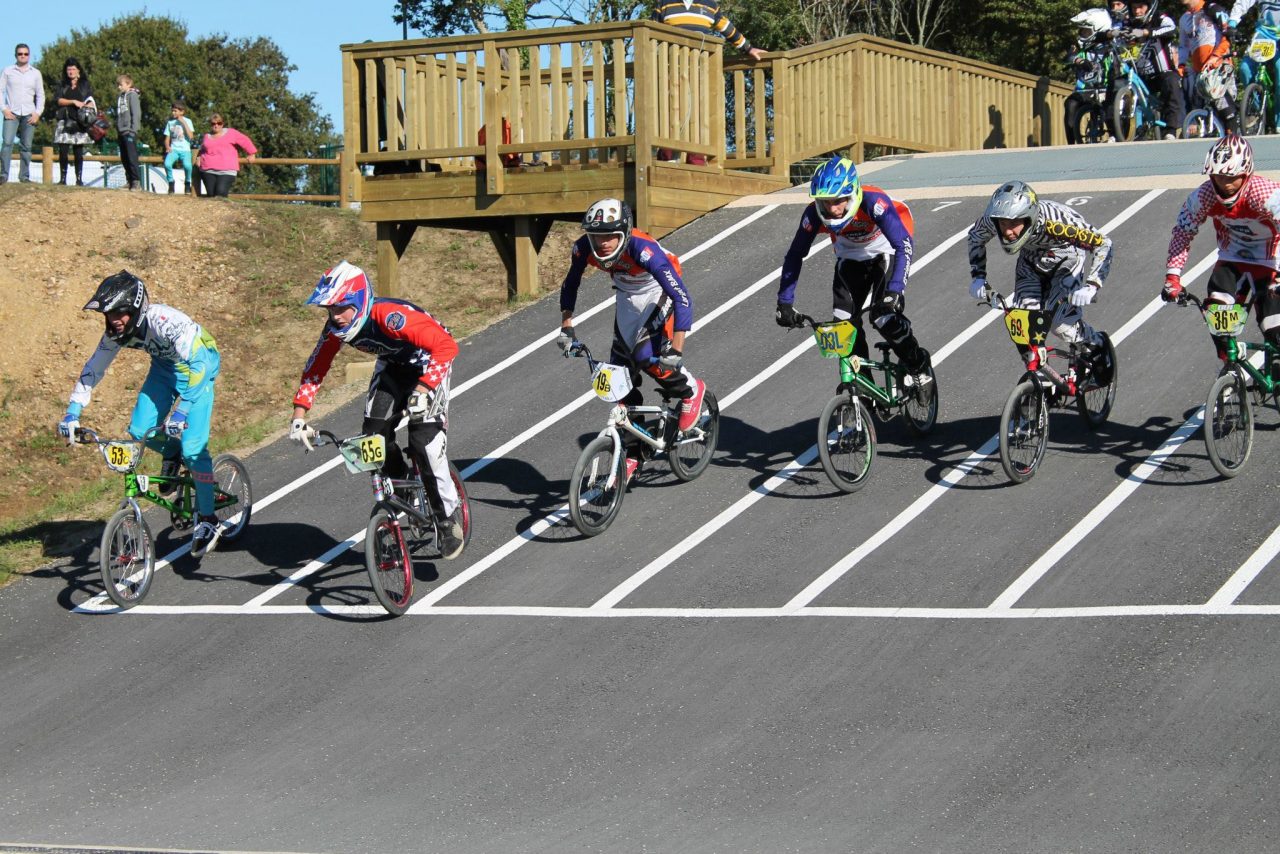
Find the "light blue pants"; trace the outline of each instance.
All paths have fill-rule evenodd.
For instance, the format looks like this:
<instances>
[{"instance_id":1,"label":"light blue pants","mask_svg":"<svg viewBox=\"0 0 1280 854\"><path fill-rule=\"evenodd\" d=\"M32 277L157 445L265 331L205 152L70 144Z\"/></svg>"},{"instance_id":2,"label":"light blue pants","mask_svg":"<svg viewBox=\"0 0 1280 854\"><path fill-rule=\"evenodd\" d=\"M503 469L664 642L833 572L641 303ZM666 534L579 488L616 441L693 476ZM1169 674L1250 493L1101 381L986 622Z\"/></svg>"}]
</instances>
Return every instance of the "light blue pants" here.
<instances>
[{"instance_id":1,"label":"light blue pants","mask_svg":"<svg viewBox=\"0 0 1280 854\"><path fill-rule=\"evenodd\" d=\"M167 183L173 184L173 166L178 160L182 160L186 186L189 190L192 184L192 154L190 149L180 150L170 150L165 157L164 164L165 175Z\"/></svg>"},{"instance_id":2,"label":"light blue pants","mask_svg":"<svg viewBox=\"0 0 1280 854\"><path fill-rule=\"evenodd\" d=\"M202 515L213 515L215 506L214 481L211 456L208 447L215 394L214 378L218 372L219 356L213 351L210 366L207 370L208 380L204 389L186 412L188 425L181 438L181 455L184 463L192 473L195 483L197 510ZM153 363L140 392L132 414L129 432L133 438L139 439L150 429L162 424L178 399L177 374L167 363ZM147 444L164 454L173 440L162 434L155 437Z\"/></svg>"}]
</instances>

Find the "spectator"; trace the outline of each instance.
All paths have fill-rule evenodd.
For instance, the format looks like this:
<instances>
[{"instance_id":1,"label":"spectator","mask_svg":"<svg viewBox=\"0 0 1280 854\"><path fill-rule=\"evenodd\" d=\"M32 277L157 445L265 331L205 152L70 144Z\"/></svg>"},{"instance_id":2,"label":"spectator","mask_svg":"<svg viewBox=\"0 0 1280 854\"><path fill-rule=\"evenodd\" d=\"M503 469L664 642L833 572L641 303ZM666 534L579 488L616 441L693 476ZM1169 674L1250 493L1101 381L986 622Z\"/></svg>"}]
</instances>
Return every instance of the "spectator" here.
<instances>
[{"instance_id":1,"label":"spectator","mask_svg":"<svg viewBox=\"0 0 1280 854\"><path fill-rule=\"evenodd\" d=\"M200 146L199 167L205 196L227 197L239 171L239 159L237 149L244 152L249 163L253 163L257 152L255 145L246 135L235 129L226 126L223 116L215 112L210 119L211 131L203 136Z\"/></svg>"},{"instance_id":2,"label":"spectator","mask_svg":"<svg viewBox=\"0 0 1280 854\"><path fill-rule=\"evenodd\" d=\"M139 91L133 87L133 81L130 75L120 75L117 79L119 94L117 104L117 126L119 141L121 162L124 170L128 190L142 190L136 137L141 127L142 118Z\"/></svg>"},{"instance_id":3,"label":"spectator","mask_svg":"<svg viewBox=\"0 0 1280 854\"><path fill-rule=\"evenodd\" d=\"M0 75L0 107L3 111L3 140L0 144L0 184L7 183L15 134L18 136L21 161L18 178L23 183L30 182L31 145L35 127L39 122L45 102L42 74L30 62L30 47L20 42L15 49L16 64L7 67Z\"/></svg>"},{"instance_id":4,"label":"spectator","mask_svg":"<svg viewBox=\"0 0 1280 854\"><path fill-rule=\"evenodd\" d=\"M192 174L192 151L191 142L195 134L192 122L185 117L185 104L181 101L174 101L171 110L171 118L166 124L163 135L166 153L164 165L169 194L174 194L173 166L178 160L182 161L185 177L185 186L189 193L193 185Z\"/></svg>"},{"instance_id":5,"label":"spectator","mask_svg":"<svg viewBox=\"0 0 1280 854\"><path fill-rule=\"evenodd\" d=\"M56 113L57 121L54 136L54 143L59 146L60 184L68 184L68 154L74 149L75 186L83 186L83 162L85 146L92 143L87 126L82 125L80 111L89 106L96 116L96 107L91 86L87 75L76 58L70 56L65 62L61 80L54 90L54 97L58 108Z\"/></svg>"},{"instance_id":6,"label":"spectator","mask_svg":"<svg viewBox=\"0 0 1280 854\"><path fill-rule=\"evenodd\" d=\"M744 36L721 11L718 0L659 0L651 15L653 20L681 28L704 36L718 34L729 44L757 61L763 58L765 51L752 46ZM657 154L659 160L679 160L679 152L666 148L659 148ZM696 165L706 165L706 155L689 153L685 158L688 163Z\"/></svg>"}]
</instances>

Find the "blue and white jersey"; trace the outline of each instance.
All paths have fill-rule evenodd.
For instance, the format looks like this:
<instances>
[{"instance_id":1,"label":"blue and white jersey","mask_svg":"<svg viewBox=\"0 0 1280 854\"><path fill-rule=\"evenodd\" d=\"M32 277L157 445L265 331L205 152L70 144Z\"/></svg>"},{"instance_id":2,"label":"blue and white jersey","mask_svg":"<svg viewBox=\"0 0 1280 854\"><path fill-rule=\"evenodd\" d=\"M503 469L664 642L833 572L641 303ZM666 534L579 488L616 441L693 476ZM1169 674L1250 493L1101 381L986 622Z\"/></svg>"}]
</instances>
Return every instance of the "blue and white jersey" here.
<instances>
[{"instance_id":1,"label":"blue and white jersey","mask_svg":"<svg viewBox=\"0 0 1280 854\"><path fill-rule=\"evenodd\" d=\"M1257 23L1270 29L1275 30L1280 29L1280 0L1235 0L1229 13L1229 19L1238 22L1254 5L1258 5Z\"/></svg>"}]
</instances>

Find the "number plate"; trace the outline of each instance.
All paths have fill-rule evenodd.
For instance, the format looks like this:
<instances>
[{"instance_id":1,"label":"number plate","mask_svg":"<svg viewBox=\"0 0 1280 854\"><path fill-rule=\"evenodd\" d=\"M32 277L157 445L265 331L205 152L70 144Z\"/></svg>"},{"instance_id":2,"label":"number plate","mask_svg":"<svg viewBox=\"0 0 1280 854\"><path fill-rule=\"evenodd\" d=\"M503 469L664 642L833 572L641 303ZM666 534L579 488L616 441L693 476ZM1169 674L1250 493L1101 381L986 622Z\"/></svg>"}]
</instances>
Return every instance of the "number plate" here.
<instances>
[{"instance_id":1,"label":"number plate","mask_svg":"<svg viewBox=\"0 0 1280 854\"><path fill-rule=\"evenodd\" d=\"M1255 36L1251 42L1247 51L1249 58L1257 62L1262 63L1268 62L1274 58L1276 54L1276 42L1272 39L1260 36Z\"/></svg>"},{"instance_id":2,"label":"number plate","mask_svg":"<svg viewBox=\"0 0 1280 854\"><path fill-rule=\"evenodd\" d=\"M1045 344L1048 329L1050 324L1051 312L1040 309L1011 309L1006 312L1004 320L1009 336L1014 343L1029 346L1037 346Z\"/></svg>"},{"instance_id":3,"label":"number plate","mask_svg":"<svg viewBox=\"0 0 1280 854\"><path fill-rule=\"evenodd\" d=\"M1205 307L1205 318L1211 334L1217 336L1235 336L1243 327L1247 320L1247 311L1245 307L1237 304L1231 305L1212 304Z\"/></svg>"},{"instance_id":4,"label":"number plate","mask_svg":"<svg viewBox=\"0 0 1280 854\"><path fill-rule=\"evenodd\" d=\"M381 468L386 459L385 438L381 435L355 437L343 443L340 447L340 452L346 463L348 470L353 472L372 471Z\"/></svg>"},{"instance_id":5,"label":"number plate","mask_svg":"<svg viewBox=\"0 0 1280 854\"><path fill-rule=\"evenodd\" d=\"M632 389L631 373L627 367L606 363L601 363L592 376L592 389L597 396L608 402L617 402L623 399Z\"/></svg>"},{"instance_id":6,"label":"number plate","mask_svg":"<svg viewBox=\"0 0 1280 854\"><path fill-rule=\"evenodd\" d=\"M814 336L821 354L826 358L846 357L852 354L856 340L857 332L856 328L851 321L847 320L819 324L815 327Z\"/></svg>"},{"instance_id":7,"label":"number plate","mask_svg":"<svg viewBox=\"0 0 1280 854\"><path fill-rule=\"evenodd\" d=\"M109 468L117 472L124 473L132 471L136 463L136 444L127 442L110 442L103 447L103 454Z\"/></svg>"}]
</instances>

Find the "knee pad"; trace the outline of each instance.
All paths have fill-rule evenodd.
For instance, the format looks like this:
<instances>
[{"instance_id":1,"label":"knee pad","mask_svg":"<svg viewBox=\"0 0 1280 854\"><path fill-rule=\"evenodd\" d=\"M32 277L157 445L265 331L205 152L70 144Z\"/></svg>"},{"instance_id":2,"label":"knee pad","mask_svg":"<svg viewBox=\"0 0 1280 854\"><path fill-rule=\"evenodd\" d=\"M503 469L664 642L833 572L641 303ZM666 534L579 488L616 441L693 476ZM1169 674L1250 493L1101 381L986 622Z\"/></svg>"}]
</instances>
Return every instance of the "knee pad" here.
<instances>
[{"instance_id":1,"label":"knee pad","mask_svg":"<svg viewBox=\"0 0 1280 854\"><path fill-rule=\"evenodd\" d=\"M872 318L872 323L889 342L894 343L902 341L911 335L912 328L909 320L904 314L893 312L886 312Z\"/></svg>"}]
</instances>

